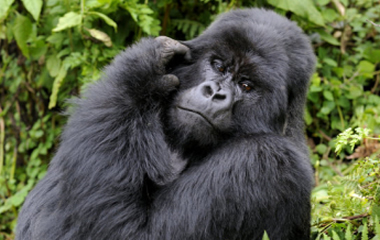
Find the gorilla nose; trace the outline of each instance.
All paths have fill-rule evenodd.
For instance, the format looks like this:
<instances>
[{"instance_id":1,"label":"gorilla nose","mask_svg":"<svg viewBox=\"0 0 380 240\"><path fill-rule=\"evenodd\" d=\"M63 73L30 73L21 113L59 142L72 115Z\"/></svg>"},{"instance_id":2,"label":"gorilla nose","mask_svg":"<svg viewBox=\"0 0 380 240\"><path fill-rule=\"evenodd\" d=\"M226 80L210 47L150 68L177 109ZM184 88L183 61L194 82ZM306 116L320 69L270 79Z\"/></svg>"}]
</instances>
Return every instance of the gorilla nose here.
<instances>
[{"instance_id":1,"label":"gorilla nose","mask_svg":"<svg viewBox=\"0 0 380 240\"><path fill-rule=\"evenodd\" d=\"M201 93L201 97L202 96L208 99L212 98L210 99L213 101L222 101L226 99L227 97L227 93L221 89L220 85L217 83L209 81L209 82L202 83L199 87Z\"/></svg>"},{"instance_id":2,"label":"gorilla nose","mask_svg":"<svg viewBox=\"0 0 380 240\"><path fill-rule=\"evenodd\" d=\"M228 86L222 88L220 84L213 81L207 81L198 86L199 94L200 98L203 98L203 101L207 101L209 103L206 105L217 105L222 108L227 107L227 108L231 105L232 101L232 92L228 87Z\"/></svg>"}]
</instances>

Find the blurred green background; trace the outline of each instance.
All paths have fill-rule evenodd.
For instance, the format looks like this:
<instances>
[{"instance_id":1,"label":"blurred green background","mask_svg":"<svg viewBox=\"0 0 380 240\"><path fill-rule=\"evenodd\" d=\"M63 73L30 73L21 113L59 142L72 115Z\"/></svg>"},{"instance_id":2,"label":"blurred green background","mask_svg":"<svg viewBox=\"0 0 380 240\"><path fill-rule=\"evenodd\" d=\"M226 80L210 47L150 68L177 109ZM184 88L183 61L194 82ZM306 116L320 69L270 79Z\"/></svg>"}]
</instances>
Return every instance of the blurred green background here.
<instances>
[{"instance_id":1,"label":"blurred green background","mask_svg":"<svg viewBox=\"0 0 380 240\"><path fill-rule=\"evenodd\" d=\"M0 240L13 239L18 211L29 191L45 173L49 162L59 142L59 135L68 117L63 114L68 105L65 100L80 94L87 84L100 78L102 69L117 53L142 37L164 35L180 40L190 39L199 35L218 14L235 8L262 7L271 9L297 22L311 39L318 61L316 72L312 77L305 117L307 138L315 174L316 187L313 192L312 239L380 239L380 169L379 158L380 144L377 138L380 132L380 0L237 0L233 1L211 0L186 0L182 1L160 0L149 1L123 0L0 0L0 225ZM334 153L337 135L348 128L359 128L358 132L345 132L339 139L340 153ZM344 146L355 139L359 140L357 146Z\"/></svg>"}]
</instances>

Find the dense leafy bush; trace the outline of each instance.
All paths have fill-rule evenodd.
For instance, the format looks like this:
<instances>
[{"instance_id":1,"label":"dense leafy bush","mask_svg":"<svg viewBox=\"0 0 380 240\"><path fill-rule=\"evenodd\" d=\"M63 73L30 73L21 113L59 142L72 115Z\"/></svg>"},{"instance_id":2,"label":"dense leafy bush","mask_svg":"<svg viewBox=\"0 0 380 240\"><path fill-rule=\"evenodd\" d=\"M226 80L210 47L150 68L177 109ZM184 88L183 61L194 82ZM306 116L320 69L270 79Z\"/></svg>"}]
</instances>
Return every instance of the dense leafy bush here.
<instances>
[{"instance_id":1,"label":"dense leafy bush","mask_svg":"<svg viewBox=\"0 0 380 240\"><path fill-rule=\"evenodd\" d=\"M316 185L313 196L313 223L312 234L314 238L333 239L379 239L379 221L376 217L380 218L379 187L379 158L376 154L380 148L380 143L367 137L380 134L380 66L380 26L380 5L378 0L240 0L224 1L220 0L180 1L162 0L152 1L124 0L20 0L0 0L0 180L0 239L12 239L18 210L28 192L45 173L50 159L59 141L59 135L67 117L63 114L68 105L65 100L79 94L89 82L99 79L102 69L118 52L142 37L162 34L178 39L189 39L201 33L217 14L238 7L264 7L271 8L299 23L311 38L318 58L317 70L311 82L306 115L307 133L315 173ZM344 147L340 141L341 150L338 155L334 153L334 137L349 127L359 127L372 129L374 134L368 134L354 153L349 156L350 147ZM345 132L346 136L352 137L352 133Z\"/></svg>"},{"instance_id":2,"label":"dense leafy bush","mask_svg":"<svg viewBox=\"0 0 380 240\"><path fill-rule=\"evenodd\" d=\"M333 240L345 239L349 240L354 239L380 239L380 158L374 159L367 157L351 165L341 173L331 179L325 184L319 185L314 189L313 210L314 221L313 232L317 239L330 239L326 236L332 236ZM357 128L355 134L351 128L350 128L337 136L336 151L339 153L347 144L353 149L356 143L363 141L380 140L380 138L369 137L370 131L367 129Z\"/></svg>"}]
</instances>

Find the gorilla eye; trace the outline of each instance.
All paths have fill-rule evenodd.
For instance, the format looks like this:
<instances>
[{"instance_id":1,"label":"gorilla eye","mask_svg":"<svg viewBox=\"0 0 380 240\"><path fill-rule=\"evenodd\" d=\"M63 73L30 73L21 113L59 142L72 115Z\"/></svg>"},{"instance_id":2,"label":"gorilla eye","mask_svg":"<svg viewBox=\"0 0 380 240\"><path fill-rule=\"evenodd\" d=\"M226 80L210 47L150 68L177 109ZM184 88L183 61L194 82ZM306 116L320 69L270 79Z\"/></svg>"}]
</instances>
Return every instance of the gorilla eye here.
<instances>
[{"instance_id":1,"label":"gorilla eye","mask_svg":"<svg viewBox=\"0 0 380 240\"><path fill-rule=\"evenodd\" d=\"M220 66L217 66L218 71L224 73L225 69L223 66L219 65Z\"/></svg>"},{"instance_id":2,"label":"gorilla eye","mask_svg":"<svg viewBox=\"0 0 380 240\"><path fill-rule=\"evenodd\" d=\"M252 90L252 86L246 83L240 83L240 85L243 91L248 92Z\"/></svg>"},{"instance_id":3,"label":"gorilla eye","mask_svg":"<svg viewBox=\"0 0 380 240\"><path fill-rule=\"evenodd\" d=\"M226 69L225 65L224 67L221 61L217 60L215 60L214 65L215 69L220 72L223 73L225 73Z\"/></svg>"}]
</instances>

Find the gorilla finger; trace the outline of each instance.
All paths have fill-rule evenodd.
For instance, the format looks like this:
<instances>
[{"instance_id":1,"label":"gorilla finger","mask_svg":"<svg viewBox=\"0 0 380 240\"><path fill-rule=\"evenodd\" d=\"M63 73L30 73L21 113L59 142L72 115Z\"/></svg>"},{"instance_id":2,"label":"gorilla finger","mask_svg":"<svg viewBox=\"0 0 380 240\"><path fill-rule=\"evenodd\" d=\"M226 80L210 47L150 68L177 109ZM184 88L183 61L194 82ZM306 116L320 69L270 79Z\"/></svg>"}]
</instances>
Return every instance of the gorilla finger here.
<instances>
[{"instance_id":1,"label":"gorilla finger","mask_svg":"<svg viewBox=\"0 0 380 240\"><path fill-rule=\"evenodd\" d=\"M168 75L163 75L156 86L157 86L157 93L158 93L165 96L166 95L175 90L179 85L179 78L172 74L166 74Z\"/></svg>"},{"instance_id":2,"label":"gorilla finger","mask_svg":"<svg viewBox=\"0 0 380 240\"><path fill-rule=\"evenodd\" d=\"M177 41L173 42L175 43L171 43L173 44L173 49L175 53L175 54L179 54L184 55L188 53L189 51L190 53L190 49L186 46Z\"/></svg>"},{"instance_id":3,"label":"gorilla finger","mask_svg":"<svg viewBox=\"0 0 380 240\"><path fill-rule=\"evenodd\" d=\"M185 53L184 58L185 60L190 61L192 57L191 56L191 51L189 50Z\"/></svg>"},{"instance_id":4,"label":"gorilla finger","mask_svg":"<svg viewBox=\"0 0 380 240\"><path fill-rule=\"evenodd\" d=\"M163 87L168 87L168 88L172 87L176 87L180 85L178 84L180 83L178 77L172 74L167 74L162 77L161 82Z\"/></svg>"},{"instance_id":5,"label":"gorilla finger","mask_svg":"<svg viewBox=\"0 0 380 240\"><path fill-rule=\"evenodd\" d=\"M170 40L174 40L170 38L165 36L159 36L155 38L155 42L156 41L162 44L163 44L167 41Z\"/></svg>"},{"instance_id":6,"label":"gorilla finger","mask_svg":"<svg viewBox=\"0 0 380 240\"><path fill-rule=\"evenodd\" d=\"M162 53L164 59L169 59L169 61L172 56L176 54L185 55L186 60L188 58L189 58L190 49L188 47L173 39L165 36L160 36L155 39L155 40L159 42L163 47Z\"/></svg>"}]
</instances>

